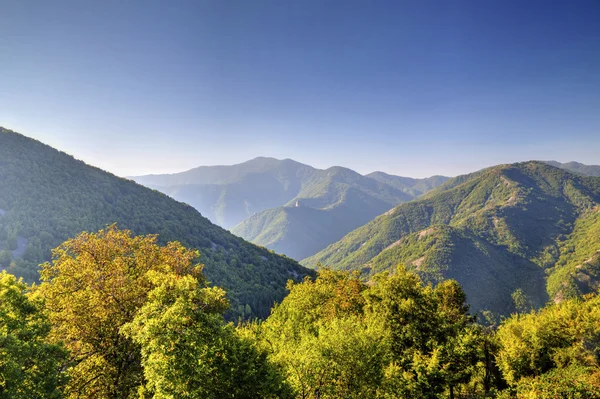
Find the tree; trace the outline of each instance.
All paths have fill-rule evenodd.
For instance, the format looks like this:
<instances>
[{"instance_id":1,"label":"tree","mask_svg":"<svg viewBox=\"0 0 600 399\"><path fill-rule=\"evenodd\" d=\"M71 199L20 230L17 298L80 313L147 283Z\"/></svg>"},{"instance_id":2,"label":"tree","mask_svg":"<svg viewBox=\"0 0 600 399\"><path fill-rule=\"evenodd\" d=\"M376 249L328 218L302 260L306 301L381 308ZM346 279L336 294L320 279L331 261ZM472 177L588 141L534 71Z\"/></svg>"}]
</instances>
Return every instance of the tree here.
<instances>
[{"instance_id":1,"label":"tree","mask_svg":"<svg viewBox=\"0 0 600 399\"><path fill-rule=\"evenodd\" d=\"M271 315L265 322L254 327L257 331L257 339L262 347L270 353L270 359L284 368L287 382L295 389L297 398L356 398L373 397L383 376L383 364L386 352L382 342L382 331L378 325L366 323L363 316L364 299L363 294L367 286L360 281L357 274L321 270L316 281L307 278L302 284L288 283L290 293L282 303L274 308Z\"/></svg>"},{"instance_id":2,"label":"tree","mask_svg":"<svg viewBox=\"0 0 600 399\"><path fill-rule=\"evenodd\" d=\"M63 342L69 351L72 365L68 371L71 378L66 390L66 397L129 398L143 383L140 346L120 333L120 328L133 320L137 311L145 304L152 285L148 278L148 271L166 272L181 276L190 276L202 282L201 268L192 264L198 253L182 247L179 243L173 242L163 247L157 245L155 235L132 237L130 231L117 229L114 225L95 233L83 233L73 239L67 241L53 251L53 262L42 265L41 277L43 281L38 290L45 300L48 316L53 326L51 337L55 342Z\"/></svg>"},{"instance_id":3,"label":"tree","mask_svg":"<svg viewBox=\"0 0 600 399\"><path fill-rule=\"evenodd\" d=\"M441 398L447 394L452 398L462 384L467 383L478 370L482 343L481 330L474 325L474 319L468 315L464 292L455 281L443 282L435 288L424 286L418 276L400 267L394 275L378 275L370 285L362 283L357 274L321 270L315 282L307 278L302 284L289 284L290 293L265 322L256 327L261 345L271 352L270 358L284 368L288 381L296 390L297 398Z\"/></svg>"},{"instance_id":4,"label":"tree","mask_svg":"<svg viewBox=\"0 0 600 399\"><path fill-rule=\"evenodd\" d=\"M0 250L0 268L8 268L12 260L12 254L10 250Z\"/></svg>"},{"instance_id":5,"label":"tree","mask_svg":"<svg viewBox=\"0 0 600 399\"><path fill-rule=\"evenodd\" d=\"M148 301L140 310L131 323L126 324L122 330L127 337L131 337L142 349L142 363L146 380L145 391L148 396L156 399L177 398L201 399L240 398L285 398L287 391L277 370L269 364L264 353L257 351L250 342L237 336L231 325L225 325L222 315L228 306L224 290L205 286L192 276L180 276L170 273L150 272L150 281L156 287L150 292Z\"/></svg>"},{"instance_id":6,"label":"tree","mask_svg":"<svg viewBox=\"0 0 600 399\"><path fill-rule=\"evenodd\" d=\"M435 289L430 286L424 286L418 276L399 265L394 275L379 275L367 294L367 316L379 321L386 329L385 337L390 348L389 363L385 371L384 391L389 398L441 398L446 392L453 398L458 385L467 382L475 374L479 359L481 336L479 329L474 326L474 319L467 314L468 308L465 303L466 297L460 286L455 281L449 280L439 284Z\"/></svg>"},{"instance_id":7,"label":"tree","mask_svg":"<svg viewBox=\"0 0 600 399\"><path fill-rule=\"evenodd\" d=\"M550 381L557 381L574 373L574 369L564 373L559 370L578 366L577 373L582 376L582 369L597 374L600 367L600 296L592 295L579 299L572 299L558 304L554 304L535 312L514 315L503 322L496 334L500 346L496 357L504 378L513 389L527 385L532 386ZM550 378L537 378L552 373Z\"/></svg>"},{"instance_id":8,"label":"tree","mask_svg":"<svg viewBox=\"0 0 600 399\"><path fill-rule=\"evenodd\" d=\"M47 343L46 339L50 331L50 324L43 312L42 302L37 298L31 298L26 295L27 286L20 280L5 272L0 272L0 398L23 399L61 398L61 388L65 382L65 375L61 371L67 356L66 351L59 345Z\"/></svg>"},{"instance_id":9,"label":"tree","mask_svg":"<svg viewBox=\"0 0 600 399\"><path fill-rule=\"evenodd\" d=\"M575 365L564 368L554 369L539 376L522 378L518 383L516 389L516 399L527 399L531 398L540 399L554 399L558 398L571 399L600 399L600 370L597 368L584 367Z\"/></svg>"},{"instance_id":10,"label":"tree","mask_svg":"<svg viewBox=\"0 0 600 399\"><path fill-rule=\"evenodd\" d=\"M531 311L534 307L532 302L530 299L520 287L511 295L514 305L516 312L521 313L527 313Z\"/></svg>"}]
</instances>

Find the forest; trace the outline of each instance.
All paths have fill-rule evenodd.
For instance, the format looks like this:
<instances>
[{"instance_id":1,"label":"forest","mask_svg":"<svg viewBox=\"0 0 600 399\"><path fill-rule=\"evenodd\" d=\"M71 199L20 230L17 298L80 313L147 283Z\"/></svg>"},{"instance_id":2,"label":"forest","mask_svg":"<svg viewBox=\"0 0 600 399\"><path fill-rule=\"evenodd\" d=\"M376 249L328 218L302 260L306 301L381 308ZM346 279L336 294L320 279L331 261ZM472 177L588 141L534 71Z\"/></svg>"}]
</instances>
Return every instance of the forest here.
<instances>
[{"instance_id":1,"label":"forest","mask_svg":"<svg viewBox=\"0 0 600 399\"><path fill-rule=\"evenodd\" d=\"M113 225L94 233L82 233L54 248L52 260L41 265L40 283L30 285L3 270L0 280L0 398L313 398L489 398L600 399L600 298L596 292L547 305L537 311L523 305L524 297L513 296L519 310L502 319L471 316L464 291L456 281L448 279L433 285L402 266L377 274L366 282L355 272L321 269L315 279L309 275L301 282L288 281L288 296L273 308L268 318L227 322L223 316L230 305L225 290L209 284L198 261L199 253L176 242L160 243L156 235L134 235Z\"/></svg>"}]
</instances>

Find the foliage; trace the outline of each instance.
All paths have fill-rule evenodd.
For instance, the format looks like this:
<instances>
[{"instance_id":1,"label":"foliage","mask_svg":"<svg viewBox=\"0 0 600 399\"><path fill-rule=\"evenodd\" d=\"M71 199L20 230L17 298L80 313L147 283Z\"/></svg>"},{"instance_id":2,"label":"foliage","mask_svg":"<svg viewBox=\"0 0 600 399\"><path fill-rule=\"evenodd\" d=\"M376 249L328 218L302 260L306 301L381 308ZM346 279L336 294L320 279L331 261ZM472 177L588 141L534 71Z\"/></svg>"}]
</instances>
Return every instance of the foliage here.
<instances>
[{"instance_id":1,"label":"foliage","mask_svg":"<svg viewBox=\"0 0 600 399\"><path fill-rule=\"evenodd\" d=\"M254 398L285 397L290 390L283 382L278 369L267 361L265 353L257 350L249 340L238 335L232 325L225 324L223 314L229 306L224 289L209 286L202 273L202 266L193 264L199 253L185 249L175 241L159 247L156 235L131 237L131 232L111 227L93 234L83 233L54 250L54 262L43 265L42 282L35 293L45 299L46 312L52 325L50 340L63 343L70 352L70 366L67 370L70 380L64 391L65 397L123 398L144 397L167 398Z\"/></svg>"},{"instance_id":2,"label":"foliage","mask_svg":"<svg viewBox=\"0 0 600 399\"><path fill-rule=\"evenodd\" d=\"M578 366L571 366L566 368L552 370L540 376L532 377L527 377L520 380L516 388L515 399L553 399L557 398L572 399L600 399L600 370Z\"/></svg>"},{"instance_id":3,"label":"foliage","mask_svg":"<svg viewBox=\"0 0 600 399\"><path fill-rule=\"evenodd\" d=\"M515 315L504 321L497 334L500 347L496 356L505 380L519 393L518 397L529 398L544 391L544 397L559 397L552 394L559 395L559 390L572 390L572 393L560 397L572 398L589 397L580 393L589 390L594 390L599 386L600 354L600 296L589 296L583 299L573 299L527 314ZM581 384L572 382L572 375L578 375L577 379Z\"/></svg>"},{"instance_id":4,"label":"foliage","mask_svg":"<svg viewBox=\"0 0 600 399\"><path fill-rule=\"evenodd\" d=\"M65 376L62 371L66 358L66 353L61 346L45 342L50 330L50 324L43 312L42 303L38 298L31 298L26 295L26 284L5 272L0 272L0 398L23 399L61 398L61 386L65 383Z\"/></svg>"},{"instance_id":5,"label":"foliage","mask_svg":"<svg viewBox=\"0 0 600 399\"><path fill-rule=\"evenodd\" d=\"M95 397L128 398L142 382L142 372L138 345L122 336L119 328L132 320L138 310L145 304L152 285L148 278L148 271L170 272L182 276L188 275L201 280L201 268L192 264L198 253L184 249L179 243L170 243L164 247L157 245L155 236L145 236L131 237L130 231L122 231L113 226L94 234L84 233L64 243L53 252L53 262L42 265L42 284L38 287L39 294L44 297L49 318L53 326L51 337L58 342L63 342L68 350L73 364L69 371L71 379L66 390L68 397Z\"/></svg>"},{"instance_id":6,"label":"foliage","mask_svg":"<svg viewBox=\"0 0 600 399\"><path fill-rule=\"evenodd\" d=\"M265 322L255 327L258 342L271 353L271 359L283 367L289 383L296 391L297 398L400 398L439 398L448 392L456 393L474 375L479 364L480 331L467 314L464 293L455 281L447 281L434 288L422 284L417 276L400 267L393 276L379 275L372 287L361 282L356 274L322 270L316 281L307 280L301 284L290 284L290 293Z\"/></svg>"},{"instance_id":7,"label":"foliage","mask_svg":"<svg viewBox=\"0 0 600 399\"><path fill-rule=\"evenodd\" d=\"M286 390L275 368L267 362L265 354L258 351L248 341L238 337L231 325L224 325L222 315L228 305L224 291L218 288L205 286L192 276L182 276L172 273L150 272L149 279L154 288L150 291L148 300L130 323L124 325L121 330L141 347L142 361L146 383L142 397L163 398L266 398L285 397Z\"/></svg>"},{"instance_id":8,"label":"foliage","mask_svg":"<svg viewBox=\"0 0 600 399\"><path fill-rule=\"evenodd\" d=\"M211 223L190 206L177 202L163 194L90 166L50 147L6 129L0 128L0 250L10 250L14 260L8 268L9 273L24 277L29 283L38 279L38 264L51 259L51 249L83 231L96 231L115 222L137 234L158 234L161 244L177 240L187 247L201 250L207 278L212 282L227 289L232 306L229 317L236 318L239 307L252 310L246 317L266 317L274 302L282 299L285 293L285 285L288 278L301 279L310 272L291 260L250 244ZM6 262L6 253L0 256L0 269Z\"/></svg>"}]
</instances>

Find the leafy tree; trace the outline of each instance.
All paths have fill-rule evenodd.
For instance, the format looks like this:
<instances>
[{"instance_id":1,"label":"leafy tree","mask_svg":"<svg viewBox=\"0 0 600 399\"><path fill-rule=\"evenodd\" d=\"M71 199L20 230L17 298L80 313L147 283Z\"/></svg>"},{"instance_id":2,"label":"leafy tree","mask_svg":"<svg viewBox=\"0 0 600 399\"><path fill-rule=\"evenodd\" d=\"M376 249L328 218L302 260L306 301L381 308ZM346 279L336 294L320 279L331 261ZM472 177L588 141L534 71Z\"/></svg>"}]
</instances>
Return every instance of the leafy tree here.
<instances>
[{"instance_id":1,"label":"leafy tree","mask_svg":"<svg viewBox=\"0 0 600 399\"><path fill-rule=\"evenodd\" d=\"M50 324L43 312L42 302L37 298L31 298L26 295L27 288L24 282L3 271L0 275L0 398L12 399L61 398L61 388L65 382L65 376L62 370L66 357L66 351L59 345L47 343L46 339L50 331Z\"/></svg>"},{"instance_id":2,"label":"leafy tree","mask_svg":"<svg viewBox=\"0 0 600 399\"><path fill-rule=\"evenodd\" d=\"M302 284L288 283L290 294L280 305L276 306L267 321L255 327L258 331L258 339L263 347L271 353L270 359L284 368L288 382L295 389L297 398L360 398L373 396L383 375L383 364L385 356L385 348L382 344L383 332L378 325L367 323L363 316L364 299L363 294L367 286L358 279L358 275L326 270L322 270L315 282L307 278Z\"/></svg>"},{"instance_id":3,"label":"leafy tree","mask_svg":"<svg viewBox=\"0 0 600 399\"><path fill-rule=\"evenodd\" d=\"M519 288L512 294L512 298L514 303L515 310L519 313L526 313L530 311L534 308L533 304L523 290Z\"/></svg>"},{"instance_id":4,"label":"leafy tree","mask_svg":"<svg viewBox=\"0 0 600 399\"><path fill-rule=\"evenodd\" d=\"M7 250L1 250L0 253L0 268L8 268L12 260L12 255L11 251Z\"/></svg>"},{"instance_id":5,"label":"leafy tree","mask_svg":"<svg viewBox=\"0 0 600 399\"><path fill-rule=\"evenodd\" d=\"M597 384L600 367L600 297L589 295L582 299L572 299L559 304L553 304L539 311L527 314L515 315L504 321L496 334L500 347L496 356L503 375L515 392L535 392L542 387L548 398L557 397L576 398L581 396L551 396L549 387L557 383L557 392L561 389L573 388L573 393L580 389L566 382L575 374L580 381L588 381L590 386Z\"/></svg>"},{"instance_id":6,"label":"leafy tree","mask_svg":"<svg viewBox=\"0 0 600 399\"><path fill-rule=\"evenodd\" d=\"M66 389L67 397L128 398L143 382L143 377L139 345L120 334L120 327L132 321L137 311L146 303L148 294L152 287L147 275L148 271L167 272L180 276L200 277L201 268L192 265L198 253L187 250L177 243L170 243L163 247L156 244L156 235L132 237L129 231L111 226L96 233L84 233L64 243L53 252L54 262L43 264L41 274L43 283L39 287L39 292L45 299L47 312L53 327L51 338L56 342L63 342L70 351L72 366L68 371L71 379Z\"/></svg>"},{"instance_id":7,"label":"leafy tree","mask_svg":"<svg viewBox=\"0 0 600 399\"><path fill-rule=\"evenodd\" d=\"M566 368L555 369L536 377L527 377L520 380L516 387L516 393L512 396L509 391L500 396L500 398L513 397L517 399L554 399L558 398L571 399L600 399L600 370L592 368L579 366L570 366Z\"/></svg>"},{"instance_id":8,"label":"leafy tree","mask_svg":"<svg viewBox=\"0 0 600 399\"><path fill-rule=\"evenodd\" d=\"M163 398L187 398L194 399L207 398L266 398L285 397L287 390L275 368L268 363L265 354L256 350L250 342L237 336L231 325L225 325L222 314L228 306L224 290L215 287L209 288L191 276L178 276L172 273L151 272L148 277L155 288L150 292L148 301L139 311L132 322L123 326L122 331L142 347L142 363L146 380L144 397Z\"/></svg>"},{"instance_id":9,"label":"leafy tree","mask_svg":"<svg viewBox=\"0 0 600 399\"><path fill-rule=\"evenodd\" d=\"M18 247L18 239L17 232L13 230L9 234L7 240L7 246L9 250L13 251L17 249Z\"/></svg>"},{"instance_id":10,"label":"leafy tree","mask_svg":"<svg viewBox=\"0 0 600 399\"><path fill-rule=\"evenodd\" d=\"M386 336L390 349L390 362L386 370L385 397L426 398L439 398L447 392L453 398L458 385L469 381L479 361L480 331L473 325L473 318L466 313L468 309L465 303L465 294L455 281L446 281L434 289L430 286L424 286L418 276L399 266L393 276L379 275L367 294L369 315L378 320L385 326L387 332Z\"/></svg>"},{"instance_id":11,"label":"leafy tree","mask_svg":"<svg viewBox=\"0 0 600 399\"><path fill-rule=\"evenodd\" d=\"M288 381L295 389L298 398L440 398L447 394L451 397L479 371L482 340L481 332L467 312L464 292L455 281L446 281L435 288L424 286L418 276L400 267L393 276L379 275L369 287L360 281L357 274L321 270L316 281L306 280L301 284L289 284L290 294L280 305L276 306L268 320L256 327L260 344L271 352L271 359L284 367Z\"/></svg>"}]
</instances>

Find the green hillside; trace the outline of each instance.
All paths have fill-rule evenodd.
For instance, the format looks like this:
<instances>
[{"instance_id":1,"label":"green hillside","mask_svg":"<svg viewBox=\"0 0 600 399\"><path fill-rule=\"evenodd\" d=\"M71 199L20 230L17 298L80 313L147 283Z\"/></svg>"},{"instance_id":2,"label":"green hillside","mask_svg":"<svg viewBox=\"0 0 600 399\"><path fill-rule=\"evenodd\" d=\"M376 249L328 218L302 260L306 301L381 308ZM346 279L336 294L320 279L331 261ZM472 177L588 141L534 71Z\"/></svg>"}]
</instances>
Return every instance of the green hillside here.
<instances>
[{"instance_id":1,"label":"green hillside","mask_svg":"<svg viewBox=\"0 0 600 399\"><path fill-rule=\"evenodd\" d=\"M399 262L419 273L427 281L436 283L445 279L457 279L469 295L469 302L473 309L491 309L502 314L509 314L515 310L511 300L511 295L520 288L534 302L535 307L542 307L547 301L547 296L544 270L531 261L505 250L503 246L494 244L471 234L466 230L445 225L435 225L425 230L408 235L382 252L365 265L364 271L372 274L380 271L393 270Z\"/></svg>"},{"instance_id":2,"label":"green hillside","mask_svg":"<svg viewBox=\"0 0 600 399\"><path fill-rule=\"evenodd\" d=\"M350 233L342 239L302 263L313 268L318 264L339 269L361 269L368 273L389 269L400 262L406 263L431 281L444 277L456 278L464 287L475 310L489 309L505 314L511 301L510 293L520 288L528 294L535 305L541 305L549 297L559 300L568 294L565 289L556 289L569 284L570 275L581 284L593 285L595 251L600 250L600 238L597 234L595 213L600 200L600 179L573 174L540 162L529 162L510 165L502 165L450 180L417 200L399 206ZM546 284L545 273L549 275L547 288L544 292L540 287Z\"/></svg>"},{"instance_id":3,"label":"green hillside","mask_svg":"<svg viewBox=\"0 0 600 399\"><path fill-rule=\"evenodd\" d=\"M344 236L344 235L398 204L410 200L412 197L402 191L344 168L336 167L325 170L323 174L311 182L307 182L299 194L285 206L267 210L250 217L231 230L235 234L259 245L265 246L295 259L303 259L316 253Z\"/></svg>"},{"instance_id":4,"label":"green hillside","mask_svg":"<svg viewBox=\"0 0 600 399\"><path fill-rule=\"evenodd\" d=\"M120 228L130 229L136 234L159 234L161 243L176 240L188 247L198 249L201 253L200 261L206 265L205 273L211 282L227 289L232 300L234 313L243 308L245 313L250 307L254 315L266 316L274 301L280 301L285 293L285 285L288 278L300 279L309 272L295 262L248 243L211 223L190 206L177 202L163 194L90 166L50 147L6 129L0 128L0 267L34 282L37 278L38 264L50 259L50 249L82 231L95 231L116 222Z\"/></svg>"}]
</instances>

